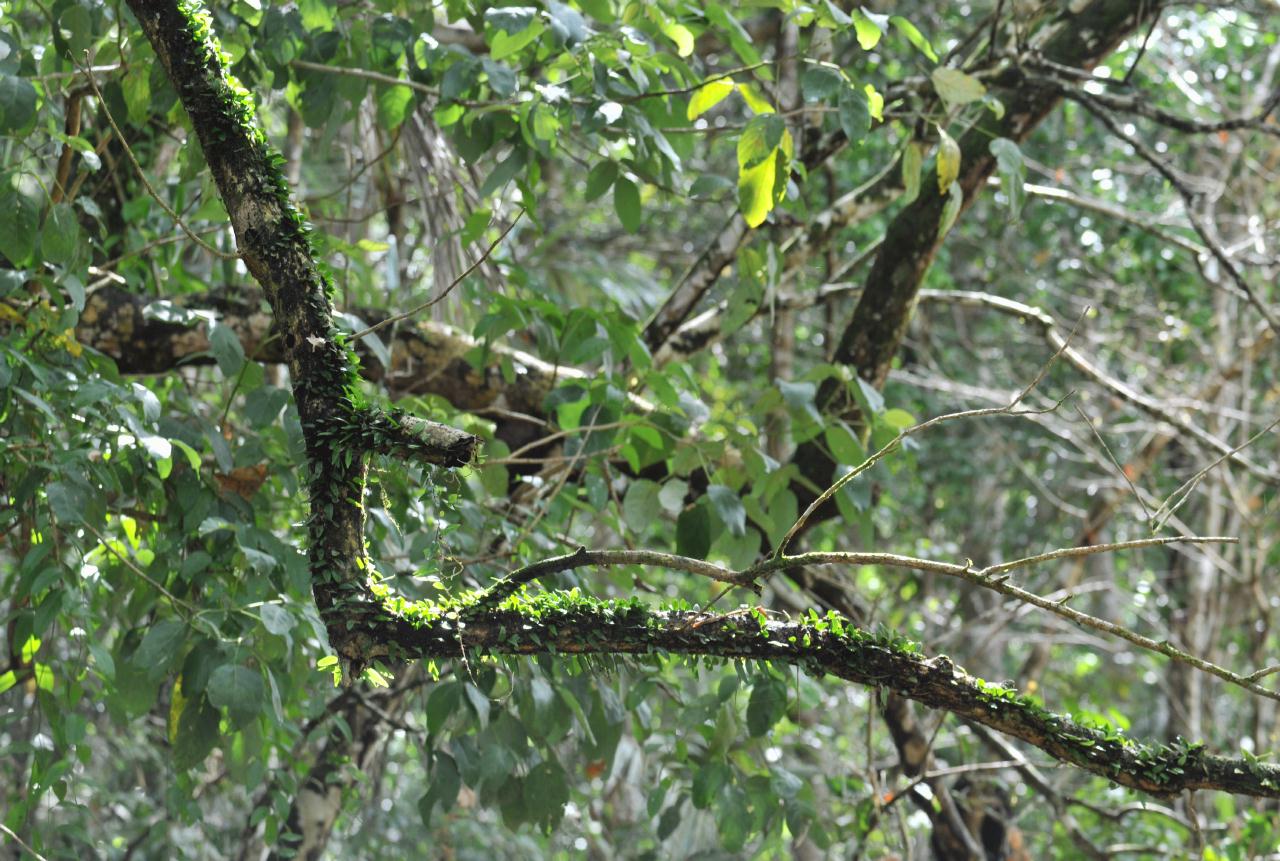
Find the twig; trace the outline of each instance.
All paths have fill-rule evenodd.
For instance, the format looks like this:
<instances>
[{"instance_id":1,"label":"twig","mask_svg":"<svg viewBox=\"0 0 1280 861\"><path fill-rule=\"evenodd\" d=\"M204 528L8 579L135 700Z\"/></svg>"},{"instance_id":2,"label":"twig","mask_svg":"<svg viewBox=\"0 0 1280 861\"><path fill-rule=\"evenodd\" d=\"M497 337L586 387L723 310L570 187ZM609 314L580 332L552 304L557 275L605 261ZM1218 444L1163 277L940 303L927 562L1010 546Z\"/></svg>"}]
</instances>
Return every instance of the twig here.
<instances>
[{"instance_id":1,"label":"twig","mask_svg":"<svg viewBox=\"0 0 1280 861\"><path fill-rule=\"evenodd\" d=\"M778 559L783 557L788 546L803 529L814 513L852 480L866 471L899 447L906 438L943 423L958 419L997 416L1041 415L1056 410L1070 393L1047 408L1015 410L1018 404L1040 383L1057 360L1067 348L1075 332L1075 328L1026 387L1003 407L973 409L938 416L900 431L895 438L836 481L810 504L785 534L774 551L773 558Z\"/></svg>"},{"instance_id":2,"label":"twig","mask_svg":"<svg viewBox=\"0 0 1280 861\"><path fill-rule=\"evenodd\" d=\"M0 823L0 830L17 842L20 847L28 852L39 861L47 861L47 859L28 844L5 824Z\"/></svg>"},{"instance_id":3,"label":"twig","mask_svg":"<svg viewBox=\"0 0 1280 861\"><path fill-rule=\"evenodd\" d=\"M1210 472L1224 461L1251 445L1262 436L1280 425L1280 418L1277 418L1240 445L1225 453L1195 474L1167 497L1155 514L1155 529L1162 528L1164 523L1186 502L1190 495L1190 491ZM1176 498L1177 502L1171 505Z\"/></svg>"},{"instance_id":4,"label":"twig","mask_svg":"<svg viewBox=\"0 0 1280 861\"><path fill-rule=\"evenodd\" d=\"M410 79L403 79L369 70L359 68L331 66L298 59L294 59L289 63L292 67L324 73L359 78L393 86L404 86L434 96L439 96L438 90Z\"/></svg>"},{"instance_id":5,"label":"twig","mask_svg":"<svg viewBox=\"0 0 1280 861\"><path fill-rule=\"evenodd\" d=\"M431 307L446 298L452 290L480 266L519 222L526 210L521 209L512 221L478 258L435 297L407 311L387 318L372 326L351 335L349 340L353 342L393 324L411 317Z\"/></svg>"},{"instance_id":6,"label":"twig","mask_svg":"<svg viewBox=\"0 0 1280 861\"><path fill-rule=\"evenodd\" d=\"M1151 512L1147 507L1142 495L1130 478L1125 468L1120 464L1103 437L1083 410L1076 403L1075 408L1077 413L1089 428L1111 462L1129 487L1134 497L1138 502L1149 524L1151 520Z\"/></svg>"},{"instance_id":7,"label":"twig","mask_svg":"<svg viewBox=\"0 0 1280 861\"><path fill-rule=\"evenodd\" d=\"M114 118L96 83L88 51L85 50L85 64L76 63L78 67L85 76L109 123L140 180L149 194L184 233L203 250L219 259L239 259L241 255L237 252L225 252L209 244L199 237L164 200L148 179L143 169Z\"/></svg>"}]
</instances>

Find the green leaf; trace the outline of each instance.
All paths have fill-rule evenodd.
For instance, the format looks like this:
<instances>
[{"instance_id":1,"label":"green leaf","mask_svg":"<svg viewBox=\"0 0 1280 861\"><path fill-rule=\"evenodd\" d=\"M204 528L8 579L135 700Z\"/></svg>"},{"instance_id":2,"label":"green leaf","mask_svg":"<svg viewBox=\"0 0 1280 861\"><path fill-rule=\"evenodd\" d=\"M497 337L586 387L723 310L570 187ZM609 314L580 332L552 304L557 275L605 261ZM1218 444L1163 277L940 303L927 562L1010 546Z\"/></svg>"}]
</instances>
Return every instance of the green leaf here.
<instances>
[{"instance_id":1,"label":"green leaf","mask_svg":"<svg viewBox=\"0 0 1280 861\"><path fill-rule=\"evenodd\" d=\"M903 153L901 163L901 175L904 188L902 203L906 204L915 200L918 196L920 191L924 149L923 144L917 141L910 141Z\"/></svg>"},{"instance_id":2,"label":"green leaf","mask_svg":"<svg viewBox=\"0 0 1280 861\"><path fill-rule=\"evenodd\" d=\"M490 45L490 59L496 61L501 60L518 52L533 42L543 33L545 26L540 18L529 16L527 26L515 32L499 29L491 32ZM489 10L486 14L486 21L493 21L497 16L490 14L500 10ZM526 7L531 12L537 12L530 7ZM514 10L519 7L509 7Z\"/></svg>"},{"instance_id":3,"label":"green leaf","mask_svg":"<svg viewBox=\"0 0 1280 861\"><path fill-rule=\"evenodd\" d=\"M693 94L689 102L686 114L688 120L692 121L727 97L735 88L733 81L726 78L710 82L698 88Z\"/></svg>"},{"instance_id":4,"label":"green leaf","mask_svg":"<svg viewBox=\"0 0 1280 861\"><path fill-rule=\"evenodd\" d=\"M75 258L81 244L80 227L72 208L67 203L60 203L51 207L42 230L40 243L42 259L55 264L64 265L71 263ZM82 310L82 303L77 310Z\"/></svg>"},{"instance_id":5,"label":"green leaf","mask_svg":"<svg viewBox=\"0 0 1280 861\"><path fill-rule=\"evenodd\" d=\"M176 619L165 619L151 626L131 659L133 666L153 680L162 677L176 659L186 639L189 628L186 622Z\"/></svg>"},{"instance_id":6,"label":"green leaf","mask_svg":"<svg viewBox=\"0 0 1280 861\"><path fill-rule=\"evenodd\" d=\"M16 267L21 267L30 261L34 252L38 227L40 205L34 198L21 191L10 188L0 194L0 253Z\"/></svg>"},{"instance_id":7,"label":"green leaf","mask_svg":"<svg viewBox=\"0 0 1280 861\"><path fill-rule=\"evenodd\" d=\"M676 540L678 554L698 559L705 559L711 547L711 518L709 510L705 505L697 504L681 513L677 519Z\"/></svg>"},{"instance_id":8,"label":"green leaf","mask_svg":"<svg viewBox=\"0 0 1280 861\"><path fill-rule=\"evenodd\" d=\"M587 202L594 201L604 194L616 180L618 174L617 163L609 160L599 163L592 168L588 175L583 199Z\"/></svg>"},{"instance_id":9,"label":"green leaf","mask_svg":"<svg viewBox=\"0 0 1280 861\"><path fill-rule=\"evenodd\" d=\"M265 692L265 687L260 674L248 667L238 664L223 664L213 671L208 681L207 692L210 703L217 708L226 708L235 723L242 724L259 714L262 710Z\"/></svg>"},{"instance_id":10,"label":"green leaf","mask_svg":"<svg viewBox=\"0 0 1280 861\"><path fill-rule=\"evenodd\" d=\"M672 514L678 514L684 506L684 500L688 490L688 483L679 478L669 480L663 484L659 493L659 501L664 510Z\"/></svg>"},{"instance_id":11,"label":"green leaf","mask_svg":"<svg viewBox=\"0 0 1280 861\"><path fill-rule=\"evenodd\" d=\"M977 79L957 69L946 67L937 67L931 74L931 79L938 94L942 99L948 110L979 100L986 94L986 87Z\"/></svg>"},{"instance_id":12,"label":"green leaf","mask_svg":"<svg viewBox=\"0 0 1280 861\"><path fill-rule=\"evenodd\" d=\"M228 325L215 321L210 326L210 348L219 367L225 377L233 378L239 373L245 362L245 355L239 339L234 330Z\"/></svg>"},{"instance_id":13,"label":"green leaf","mask_svg":"<svg viewBox=\"0 0 1280 861\"><path fill-rule=\"evenodd\" d=\"M26 129L36 115L37 92L30 82L22 78L9 74L0 74L0 134L8 134Z\"/></svg>"},{"instance_id":14,"label":"green leaf","mask_svg":"<svg viewBox=\"0 0 1280 861\"><path fill-rule=\"evenodd\" d=\"M899 408L892 408L887 410L880 416L880 420L896 430L903 430L912 427L916 424L916 418L909 413Z\"/></svg>"},{"instance_id":15,"label":"green leaf","mask_svg":"<svg viewBox=\"0 0 1280 861\"><path fill-rule=\"evenodd\" d=\"M836 69L823 65L807 66L801 80L802 91L806 100L812 102L823 101L841 92L843 88L847 86L844 76Z\"/></svg>"},{"instance_id":16,"label":"green leaf","mask_svg":"<svg viewBox=\"0 0 1280 861\"><path fill-rule=\"evenodd\" d=\"M620 221L628 232L634 233L639 229L641 221L641 205L639 191L636 185L630 180L623 176L618 176L614 185L614 207Z\"/></svg>"},{"instance_id":17,"label":"green leaf","mask_svg":"<svg viewBox=\"0 0 1280 861\"><path fill-rule=\"evenodd\" d=\"M218 742L220 718L218 710L210 705L203 695L187 701L179 717L176 736L174 740L173 759L175 768L179 770L190 769L202 763Z\"/></svg>"},{"instance_id":18,"label":"green leaf","mask_svg":"<svg viewBox=\"0 0 1280 861\"><path fill-rule=\"evenodd\" d=\"M871 116L865 94L854 87L846 87L840 91L838 103L838 113L840 125L851 146L860 142L871 129Z\"/></svg>"},{"instance_id":19,"label":"green leaf","mask_svg":"<svg viewBox=\"0 0 1280 861\"><path fill-rule=\"evenodd\" d=\"M522 148L516 148L499 164L493 170L486 179L480 190L480 196L485 197L503 187L509 182L524 168L526 159L526 151Z\"/></svg>"},{"instance_id":20,"label":"green leaf","mask_svg":"<svg viewBox=\"0 0 1280 861\"><path fill-rule=\"evenodd\" d=\"M787 693L785 685L777 679L770 676L756 682L752 689L746 712L748 731L752 737L764 736L784 715L787 702Z\"/></svg>"},{"instance_id":21,"label":"green leaf","mask_svg":"<svg viewBox=\"0 0 1280 861\"><path fill-rule=\"evenodd\" d=\"M714 511L733 536L740 537L745 534L746 518L746 512L741 499L739 495L727 486L716 484L708 486L707 493Z\"/></svg>"},{"instance_id":22,"label":"green leaf","mask_svg":"<svg viewBox=\"0 0 1280 861\"><path fill-rule=\"evenodd\" d=\"M149 114L151 106L151 93L149 68L131 70L122 76L120 81L127 110L127 115L129 122L135 125L142 125L146 120Z\"/></svg>"},{"instance_id":23,"label":"green leaf","mask_svg":"<svg viewBox=\"0 0 1280 861\"><path fill-rule=\"evenodd\" d=\"M852 466L861 463L866 457L866 452L854 434L844 422L835 422L827 425L824 431L824 438L837 463Z\"/></svg>"},{"instance_id":24,"label":"green leaf","mask_svg":"<svg viewBox=\"0 0 1280 861\"><path fill-rule=\"evenodd\" d=\"M659 497L659 486L654 482L643 478L633 482L627 490L623 503L623 518L629 528L636 533L644 534L658 517L662 509Z\"/></svg>"},{"instance_id":25,"label":"green leaf","mask_svg":"<svg viewBox=\"0 0 1280 861\"><path fill-rule=\"evenodd\" d=\"M414 91L408 86L397 85L381 89L377 97L377 114L379 127L392 131L399 128L411 113L415 102Z\"/></svg>"},{"instance_id":26,"label":"green leaf","mask_svg":"<svg viewBox=\"0 0 1280 861\"><path fill-rule=\"evenodd\" d=\"M460 683L451 681L438 684L432 689L427 701L426 714L428 732L433 735L437 735L442 729L447 721L457 710L461 702L462 691Z\"/></svg>"},{"instance_id":27,"label":"green leaf","mask_svg":"<svg viewBox=\"0 0 1280 861\"><path fill-rule=\"evenodd\" d=\"M961 164L961 150L957 142L944 129L939 128L940 141L937 158L937 171L939 194L946 194L959 175Z\"/></svg>"},{"instance_id":28,"label":"green leaf","mask_svg":"<svg viewBox=\"0 0 1280 861\"><path fill-rule=\"evenodd\" d=\"M938 56L932 46L915 25L901 16L894 15L890 20L897 30L906 37L908 41L933 62L938 62Z\"/></svg>"},{"instance_id":29,"label":"green leaf","mask_svg":"<svg viewBox=\"0 0 1280 861\"><path fill-rule=\"evenodd\" d=\"M1008 201L1010 218L1016 217L1020 212L1026 197L1025 190L1026 169L1022 153L1017 143L1009 138L996 138L989 143L989 151L997 159L997 169L1001 179L1001 188Z\"/></svg>"},{"instance_id":30,"label":"green leaf","mask_svg":"<svg viewBox=\"0 0 1280 861\"><path fill-rule=\"evenodd\" d=\"M530 820L548 830L555 827L561 820L565 806L570 798L568 782L564 770L557 762L547 760L542 762L529 771L525 779L523 788L525 811Z\"/></svg>"},{"instance_id":31,"label":"green leaf","mask_svg":"<svg viewBox=\"0 0 1280 861\"><path fill-rule=\"evenodd\" d=\"M437 808L443 813L447 813L456 802L462 785L461 777L456 760L447 753L436 752L427 791L420 800L418 807L424 825L430 827L432 813Z\"/></svg>"}]
</instances>

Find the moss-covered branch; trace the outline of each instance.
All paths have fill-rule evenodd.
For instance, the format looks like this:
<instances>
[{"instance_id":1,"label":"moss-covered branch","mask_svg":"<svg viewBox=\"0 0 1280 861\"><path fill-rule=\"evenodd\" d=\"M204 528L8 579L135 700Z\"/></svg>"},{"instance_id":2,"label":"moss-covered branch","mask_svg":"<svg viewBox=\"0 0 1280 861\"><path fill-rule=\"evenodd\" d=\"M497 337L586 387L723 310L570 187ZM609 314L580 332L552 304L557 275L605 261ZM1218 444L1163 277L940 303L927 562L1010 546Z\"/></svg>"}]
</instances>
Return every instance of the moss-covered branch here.
<instances>
[{"instance_id":1,"label":"moss-covered branch","mask_svg":"<svg viewBox=\"0 0 1280 861\"><path fill-rule=\"evenodd\" d=\"M835 613L822 617L812 611L807 622L777 621L756 610L739 610L716 615L697 612L652 611L635 602L596 602L572 592L544 594L531 598L515 596L481 615L469 615L465 605L424 607L394 602L392 615L373 614L362 627L362 635L381 645L384 654L413 658L450 658L483 654L681 655L782 662L796 665L817 676L830 675L851 682L885 688L917 702L965 717L1031 744L1055 758L1142 792L1168 796L1189 789L1215 789L1252 796L1280 797L1280 765L1210 755L1198 744L1151 745L1138 743L1110 727L1090 726L1047 711L1033 699L966 674L943 655L929 659L913 644L901 638L869 634Z\"/></svg>"},{"instance_id":2,"label":"moss-covered branch","mask_svg":"<svg viewBox=\"0 0 1280 861\"><path fill-rule=\"evenodd\" d=\"M271 148L257 123L251 95L226 71L226 61L210 29L209 15L196 3L183 0L129 0L130 7L185 108L234 229L241 258L263 290L290 375L306 441L310 478L309 556L315 597L336 646L345 635L344 609L369 602L365 562L363 494L366 451L435 452L436 463L463 463L474 451L474 441L461 434L434 450L439 434L424 425L409 427L371 412L360 403L355 383L358 361L334 325L331 282L317 261L307 224L292 203L280 156Z\"/></svg>"}]
</instances>

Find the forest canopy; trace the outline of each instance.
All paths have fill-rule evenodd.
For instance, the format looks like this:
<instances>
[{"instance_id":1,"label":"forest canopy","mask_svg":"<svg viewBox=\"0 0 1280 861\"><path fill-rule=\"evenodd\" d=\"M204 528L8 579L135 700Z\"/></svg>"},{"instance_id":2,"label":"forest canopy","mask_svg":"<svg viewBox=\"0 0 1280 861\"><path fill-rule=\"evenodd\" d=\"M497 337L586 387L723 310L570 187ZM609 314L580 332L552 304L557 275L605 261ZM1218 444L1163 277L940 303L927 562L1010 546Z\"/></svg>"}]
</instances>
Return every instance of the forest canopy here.
<instances>
[{"instance_id":1,"label":"forest canopy","mask_svg":"<svg viewBox=\"0 0 1280 861\"><path fill-rule=\"evenodd\" d=\"M1258 858L1280 851L1278 437L1280 57L1274 4L1052 3L549 2L509 7L476 3L13 0L0 19L0 843L16 858L615 858Z\"/></svg>"}]
</instances>

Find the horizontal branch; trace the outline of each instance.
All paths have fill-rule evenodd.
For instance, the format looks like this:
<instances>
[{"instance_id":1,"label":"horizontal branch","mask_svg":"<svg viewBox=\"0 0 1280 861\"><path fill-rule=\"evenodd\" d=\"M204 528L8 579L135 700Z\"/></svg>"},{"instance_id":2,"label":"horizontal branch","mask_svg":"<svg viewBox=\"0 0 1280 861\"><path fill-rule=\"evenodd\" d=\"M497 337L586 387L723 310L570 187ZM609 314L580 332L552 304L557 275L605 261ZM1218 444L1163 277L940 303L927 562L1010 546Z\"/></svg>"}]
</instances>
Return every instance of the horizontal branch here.
<instances>
[{"instance_id":1,"label":"horizontal branch","mask_svg":"<svg viewBox=\"0 0 1280 861\"><path fill-rule=\"evenodd\" d=\"M372 649L344 656L355 665L392 653L426 659L469 657L478 654L682 655L782 662L798 666L816 676L830 675L850 682L888 689L927 706L943 709L1029 743L1057 759L1139 791L1166 796L1190 789L1210 789L1261 797L1280 797L1280 766L1211 755L1195 744L1144 745L1115 732L1082 725L1065 716L1050 713L1030 698L970 676L943 655L930 659L900 639L866 633L834 614L805 623L770 620L758 611L737 611L721 614L651 611L634 602L600 603L562 592L530 599L510 599L497 609L461 620L403 605L404 615L376 614L361 621L359 635L346 643L349 649L362 642Z\"/></svg>"},{"instance_id":2,"label":"horizontal branch","mask_svg":"<svg viewBox=\"0 0 1280 861\"><path fill-rule=\"evenodd\" d=\"M459 467L470 463L475 457L479 444L478 437L443 424L396 412L389 413L378 409L371 409L360 413L359 438L351 441L363 450L446 467Z\"/></svg>"}]
</instances>

